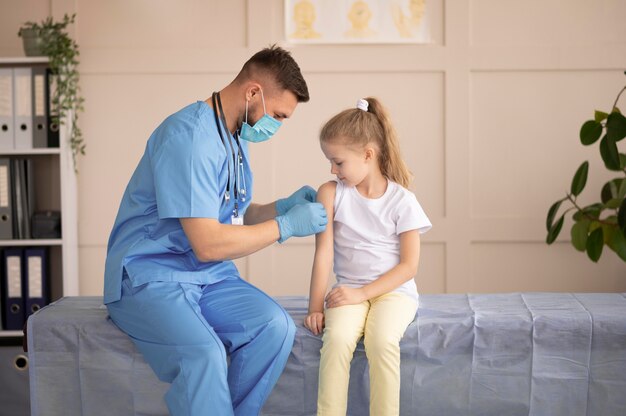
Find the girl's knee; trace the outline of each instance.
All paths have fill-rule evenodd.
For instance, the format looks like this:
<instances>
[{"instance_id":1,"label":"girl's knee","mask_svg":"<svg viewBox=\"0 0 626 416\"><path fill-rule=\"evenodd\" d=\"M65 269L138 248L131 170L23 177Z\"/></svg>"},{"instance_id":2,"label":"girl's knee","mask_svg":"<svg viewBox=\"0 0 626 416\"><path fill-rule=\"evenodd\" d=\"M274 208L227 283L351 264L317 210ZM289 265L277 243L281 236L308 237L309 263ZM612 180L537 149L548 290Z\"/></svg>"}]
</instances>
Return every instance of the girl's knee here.
<instances>
[{"instance_id":1,"label":"girl's knee","mask_svg":"<svg viewBox=\"0 0 626 416\"><path fill-rule=\"evenodd\" d=\"M375 356L385 354L398 354L400 350L399 345L400 340L397 337L388 335L386 336L382 334L377 334L376 336L372 336L364 338L364 345L367 356L373 355Z\"/></svg>"},{"instance_id":2,"label":"girl's knee","mask_svg":"<svg viewBox=\"0 0 626 416\"><path fill-rule=\"evenodd\" d=\"M323 348L327 349L340 351L347 350L353 351L355 348L360 336L353 334L349 331L343 330L326 328L323 335Z\"/></svg>"}]
</instances>

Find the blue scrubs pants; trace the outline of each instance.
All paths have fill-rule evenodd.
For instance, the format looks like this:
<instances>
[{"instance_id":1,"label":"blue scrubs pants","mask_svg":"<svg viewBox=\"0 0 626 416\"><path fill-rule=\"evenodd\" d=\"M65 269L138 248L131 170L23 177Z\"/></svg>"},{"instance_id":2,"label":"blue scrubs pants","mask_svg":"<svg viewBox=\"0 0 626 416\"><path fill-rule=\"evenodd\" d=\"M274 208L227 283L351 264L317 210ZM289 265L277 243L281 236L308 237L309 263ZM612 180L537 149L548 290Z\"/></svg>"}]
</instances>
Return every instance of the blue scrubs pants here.
<instances>
[{"instance_id":1,"label":"blue scrubs pants","mask_svg":"<svg viewBox=\"0 0 626 416\"><path fill-rule=\"evenodd\" d=\"M165 397L171 416L238 415L258 415L284 367L291 350L295 334L295 325L285 310L266 294L238 277L231 277L217 283L206 285L172 282L152 282L133 288L127 276L122 281L122 300L106 305L115 324L130 336L160 380L172 383ZM227 353L230 357L230 366L227 365Z\"/></svg>"}]
</instances>

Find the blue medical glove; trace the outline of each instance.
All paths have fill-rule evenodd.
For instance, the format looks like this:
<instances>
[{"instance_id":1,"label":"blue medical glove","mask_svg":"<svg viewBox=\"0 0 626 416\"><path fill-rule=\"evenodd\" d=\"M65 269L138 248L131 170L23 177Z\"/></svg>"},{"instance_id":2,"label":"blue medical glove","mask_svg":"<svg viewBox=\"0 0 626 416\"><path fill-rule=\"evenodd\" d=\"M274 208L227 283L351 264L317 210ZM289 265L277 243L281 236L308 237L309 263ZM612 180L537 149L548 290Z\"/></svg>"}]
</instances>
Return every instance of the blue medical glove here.
<instances>
[{"instance_id":1,"label":"blue medical glove","mask_svg":"<svg viewBox=\"0 0 626 416\"><path fill-rule=\"evenodd\" d=\"M311 187L307 185L302 187L287 198L279 199L275 202L275 207L277 215L283 215L288 211L295 206L300 204L304 204L316 201L316 191Z\"/></svg>"},{"instance_id":2,"label":"blue medical glove","mask_svg":"<svg viewBox=\"0 0 626 416\"><path fill-rule=\"evenodd\" d=\"M279 243L282 243L289 238L293 236L302 237L318 233L324 231L328 222L326 212L322 204L318 203L307 203L294 206L283 215L275 217L279 227L280 235Z\"/></svg>"}]
</instances>

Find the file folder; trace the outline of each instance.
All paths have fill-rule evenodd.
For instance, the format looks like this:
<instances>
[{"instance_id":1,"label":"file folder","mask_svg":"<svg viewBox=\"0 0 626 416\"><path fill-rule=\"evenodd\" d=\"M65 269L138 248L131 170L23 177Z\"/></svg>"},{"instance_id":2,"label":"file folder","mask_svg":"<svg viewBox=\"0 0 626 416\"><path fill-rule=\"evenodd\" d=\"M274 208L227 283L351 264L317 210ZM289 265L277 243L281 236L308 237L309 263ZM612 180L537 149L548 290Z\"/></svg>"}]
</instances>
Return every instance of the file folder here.
<instances>
[{"instance_id":1,"label":"file folder","mask_svg":"<svg viewBox=\"0 0 626 416\"><path fill-rule=\"evenodd\" d=\"M34 166L33 168L34 160L29 158L24 160L25 175L26 197L25 222L25 238L29 239L33 238L32 227L32 220L34 216L35 209Z\"/></svg>"},{"instance_id":2,"label":"file folder","mask_svg":"<svg viewBox=\"0 0 626 416\"><path fill-rule=\"evenodd\" d=\"M25 176L23 159L12 159L11 162L12 187L13 207L13 236L17 239L23 239L27 238L26 232L27 212L27 199L25 183Z\"/></svg>"},{"instance_id":3,"label":"file folder","mask_svg":"<svg viewBox=\"0 0 626 416\"><path fill-rule=\"evenodd\" d=\"M13 239L12 189L11 178L11 160L7 158L0 158L0 239Z\"/></svg>"},{"instance_id":4,"label":"file folder","mask_svg":"<svg viewBox=\"0 0 626 416\"><path fill-rule=\"evenodd\" d=\"M47 106L46 104L48 99L47 94L48 93L46 67L40 66L36 66L32 68L32 106L33 122L32 120L33 132L32 147L37 148L44 148L48 147L48 123L46 110Z\"/></svg>"},{"instance_id":5,"label":"file folder","mask_svg":"<svg viewBox=\"0 0 626 416\"><path fill-rule=\"evenodd\" d=\"M14 123L15 127L14 146L15 149L23 149L32 148L33 143L32 118L32 67L16 67L14 70Z\"/></svg>"},{"instance_id":6,"label":"file folder","mask_svg":"<svg viewBox=\"0 0 626 416\"><path fill-rule=\"evenodd\" d=\"M24 322L24 299L22 293L22 249L16 248L5 248L2 253L2 287L4 311L4 330L22 330Z\"/></svg>"},{"instance_id":7,"label":"file folder","mask_svg":"<svg viewBox=\"0 0 626 416\"><path fill-rule=\"evenodd\" d=\"M40 247L38 248L29 248L24 250L24 278L23 282L24 286L25 310L25 320L33 313L44 307L48 302L49 299L47 287L47 254L45 248Z\"/></svg>"},{"instance_id":8,"label":"file folder","mask_svg":"<svg viewBox=\"0 0 626 416\"><path fill-rule=\"evenodd\" d=\"M13 68L0 68L0 149L2 150L13 149L14 137L13 84Z\"/></svg>"}]
</instances>

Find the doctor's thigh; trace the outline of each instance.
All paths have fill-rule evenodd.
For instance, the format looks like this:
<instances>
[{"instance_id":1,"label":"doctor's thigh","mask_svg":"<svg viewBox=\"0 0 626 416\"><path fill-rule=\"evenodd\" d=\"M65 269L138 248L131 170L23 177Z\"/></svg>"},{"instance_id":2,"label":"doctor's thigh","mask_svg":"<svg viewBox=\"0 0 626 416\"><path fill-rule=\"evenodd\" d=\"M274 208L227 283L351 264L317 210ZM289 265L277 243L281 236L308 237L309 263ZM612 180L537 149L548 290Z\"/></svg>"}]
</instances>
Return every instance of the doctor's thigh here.
<instances>
[{"instance_id":1,"label":"doctor's thigh","mask_svg":"<svg viewBox=\"0 0 626 416\"><path fill-rule=\"evenodd\" d=\"M295 333L295 325L284 309L263 292L239 278L233 276L211 285L200 285L169 282L152 282L133 289L128 278L123 279L123 300L108 305L112 319L121 329L128 333L160 379L173 384L165 398L172 415L257 415L283 369L291 350ZM226 353L230 353L230 366L227 368Z\"/></svg>"},{"instance_id":2,"label":"doctor's thigh","mask_svg":"<svg viewBox=\"0 0 626 416\"><path fill-rule=\"evenodd\" d=\"M107 305L111 318L116 325L130 336L137 347L160 380L172 384L164 397L171 415L180 416L210 414L210 409L220 409L218 415L233 415L233 409L227 382L227 364L224 346L215 332L201 315L199 307L189 297L189 285L175 282L152 282L133 288L129 279L125 277L122 282L122 298L118 301ZM194 390L203 394L191 394Z\"/></svg>"}]
</instances>

